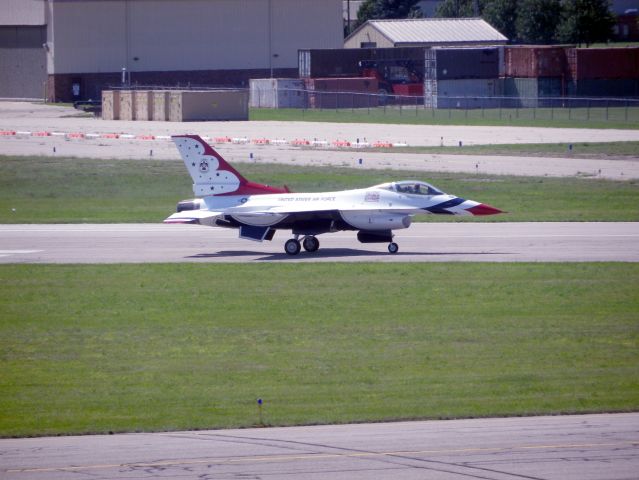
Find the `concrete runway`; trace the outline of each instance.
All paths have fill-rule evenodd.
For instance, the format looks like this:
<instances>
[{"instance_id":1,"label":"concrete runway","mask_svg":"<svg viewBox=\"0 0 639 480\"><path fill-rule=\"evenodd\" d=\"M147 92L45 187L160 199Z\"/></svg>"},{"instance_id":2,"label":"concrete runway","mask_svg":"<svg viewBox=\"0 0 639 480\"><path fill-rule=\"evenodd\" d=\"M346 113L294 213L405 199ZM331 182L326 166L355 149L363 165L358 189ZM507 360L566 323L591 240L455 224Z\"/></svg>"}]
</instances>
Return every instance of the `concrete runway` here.
<instances>
[{"instance_id":1,"label":"concrete runway","mask_svg":"<svg viewBox=\"0 0 639 480\"><path fill-rule=\"evenodd\" d=\"M445 262L449 261L510 262L542 261L557 262L612 261L639 262L639 223L415 223L408 229L395 231L400 250L395 256L388 253L386 244L360 244L354 231L320 235L321 249L313 254L303 252L293 258L285 254L282 246L291 232L279 231L272 242L259 243L239 239L237 230L186 225L142 224L100 224L0 225L0 263L118 263L185 262L205 263L220 262L365 262Z\"/></svg>"},{"instance_id":2,"label":"concrete runway","mask_svg":"<svg viewBox=\"0 0 639 480\"><path fill-rule=\"evenodd\" d=\"M119 435L14 439L0 440L0 478L9 480L74 479L198 478L209 479L382 479L401 480L424 479L443 480L466 479L503 480L629 480L639 478L639 413L620 414L408 422L370 424Z\"/></svg>"}]
</instances>

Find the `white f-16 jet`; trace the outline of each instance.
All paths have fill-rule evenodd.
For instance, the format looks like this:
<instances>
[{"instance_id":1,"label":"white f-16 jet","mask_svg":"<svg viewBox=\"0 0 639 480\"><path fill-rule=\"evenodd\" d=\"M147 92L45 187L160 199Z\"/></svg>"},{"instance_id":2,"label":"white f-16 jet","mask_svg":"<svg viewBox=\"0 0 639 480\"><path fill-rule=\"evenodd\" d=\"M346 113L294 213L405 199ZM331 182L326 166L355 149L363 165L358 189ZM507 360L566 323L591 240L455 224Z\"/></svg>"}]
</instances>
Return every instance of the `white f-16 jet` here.
<instances>
[{"instance_id":1,"label":"white f-16 jet","mask_svg":"<svg viewBox=\"0 0 639 480\"><path fill-rule=\"evenodd\" d=\"M357 231L357 238L362 243L388 243L389 253L397 253L399 248L393 240L393 230L409 228L414 214L491 215L501 213L501 210L485 204L447 194L427 183L413 180L385 183L367 188L332 192L306 193L291 193L287 187L279 188L250 182L229 164L209 145L197 135L172 136L193 181L194 194L199 198L178 202L176 213L165 219L164 223L188 223L239 229L240 238L257 241L272 240L276 230L291 230L293 237L285 242L284 249L288 255L297 255L302 247L308 252L316 252L320 245L317 235L346 230Z\"/></svg>"}]
</instances>

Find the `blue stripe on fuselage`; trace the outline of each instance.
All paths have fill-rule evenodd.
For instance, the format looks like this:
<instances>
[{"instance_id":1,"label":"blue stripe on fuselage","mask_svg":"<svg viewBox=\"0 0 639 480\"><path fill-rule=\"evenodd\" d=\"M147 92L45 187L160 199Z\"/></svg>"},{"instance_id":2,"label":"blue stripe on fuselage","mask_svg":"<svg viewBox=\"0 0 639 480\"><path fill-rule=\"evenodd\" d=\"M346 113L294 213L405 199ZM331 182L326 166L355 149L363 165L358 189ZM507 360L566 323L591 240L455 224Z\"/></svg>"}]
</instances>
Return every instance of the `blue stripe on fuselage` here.
<instances>
[{"instance_id":1,"label":"blue stripe on fuselage","mask_svg":"<svg viewBox=\"0 0 639 480\"><path fill-rule=\"evenodd\" d=\"M465 199L458 197L447 201L434 206L423 208L427 211L434 214L447 214L451 215L455 214L447 209L455 207L461 204L466 201Z\"/></svg>"}]
</instances>

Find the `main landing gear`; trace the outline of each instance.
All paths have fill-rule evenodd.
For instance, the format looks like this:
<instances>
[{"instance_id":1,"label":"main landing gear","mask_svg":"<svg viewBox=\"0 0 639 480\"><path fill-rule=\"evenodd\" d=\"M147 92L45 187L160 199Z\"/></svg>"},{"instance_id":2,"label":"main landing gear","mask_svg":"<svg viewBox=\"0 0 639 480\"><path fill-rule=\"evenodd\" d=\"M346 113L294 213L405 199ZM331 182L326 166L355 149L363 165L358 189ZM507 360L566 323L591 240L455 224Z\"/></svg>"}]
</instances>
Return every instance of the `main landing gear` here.
<instances>
[{"instance_id":1,"label":"main landing gear","mask_svg":"<svg viewBox=\"0 0 639 480\"><path fill-rule=\"evenodd\" d=\"M301 244L298 239L300 235L295 235L293 239L289 239L285 244L285 252L289 255L293 256L298 254L301 250L302 246L306 251L311 253L316 251L319 249L320 243L318 239L314 236L305 236Z\"/></svg>"},{"instance_id":2,"label":"main landing gear","mask_svg":"<svg viewBox=\"0 0 639 480\"><path fill-rule=\"evenodd\" d=\"M311 253L315 252L319 249L320 243L318 239L314 236L305 236L301 243L299 240L299 235L295 235L294 238L287 240L284 247L286 253L291 256L294 256L300 253L302 246L307 252ZM396 254L399 250L398 244L394 242L389 242L388 249L389 253Z\"/></svg>"}]
</instances>

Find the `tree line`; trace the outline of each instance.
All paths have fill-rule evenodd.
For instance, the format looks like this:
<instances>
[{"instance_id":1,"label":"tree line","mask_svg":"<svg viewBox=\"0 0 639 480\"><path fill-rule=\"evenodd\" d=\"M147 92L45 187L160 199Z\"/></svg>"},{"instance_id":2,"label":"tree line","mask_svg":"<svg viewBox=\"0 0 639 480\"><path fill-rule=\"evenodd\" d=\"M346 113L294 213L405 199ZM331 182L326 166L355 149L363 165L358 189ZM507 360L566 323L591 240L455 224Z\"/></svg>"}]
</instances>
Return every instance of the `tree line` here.
<instances>
[{"instance_id":1,"label":"tree line","mask_svg":"<svg viewBox=\"0 0 639 480\"><path fill-rule=\"evenodd\" d=\"M553 44L560 43L589 44L597 42L606 42L611 38L615 17L610 10L609 0L444 0L436 9L436 16L446 18L481 17L509 39L511 43L528 44ZM359 9L356 27L371 19L381 19L422 18L422 13L418 6L420 0L366 0Z\"/></svg>"}]
</instances>

